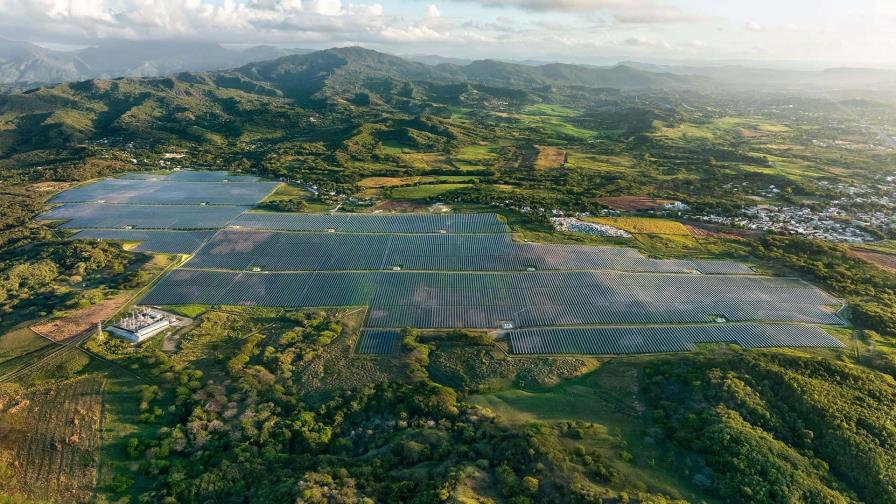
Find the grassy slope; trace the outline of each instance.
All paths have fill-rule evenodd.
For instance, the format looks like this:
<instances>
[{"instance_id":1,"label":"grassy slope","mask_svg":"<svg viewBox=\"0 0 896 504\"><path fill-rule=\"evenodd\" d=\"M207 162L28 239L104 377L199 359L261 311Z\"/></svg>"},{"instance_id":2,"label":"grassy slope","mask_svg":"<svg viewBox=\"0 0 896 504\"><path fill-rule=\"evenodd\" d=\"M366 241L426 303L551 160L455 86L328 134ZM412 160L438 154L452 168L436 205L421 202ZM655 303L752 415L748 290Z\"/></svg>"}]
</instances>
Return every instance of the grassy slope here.
<instances>
[{"instance_id":1,"label":"grassy slope","mask_svg":"<svg viewBox=\"0 0 896 504\"><path fill-rule=\"evenodd\" d=\"M640 483L650 489L688 500L702 500L708 497L677 474L672 460L668 456L668 446L657 442L648 434L645 407L638 391L643 358L625 358L608 361L592 372L541 390L524 390L513 388L488 394L472 395L468 400L473 403L490 409L500 417L510 422L523 424L531 422L553 424L572 421L594 424L598 434L589 437L584 443L597 449L619 470L626 485L636 486Z\"/></svg>"}]
</instances>

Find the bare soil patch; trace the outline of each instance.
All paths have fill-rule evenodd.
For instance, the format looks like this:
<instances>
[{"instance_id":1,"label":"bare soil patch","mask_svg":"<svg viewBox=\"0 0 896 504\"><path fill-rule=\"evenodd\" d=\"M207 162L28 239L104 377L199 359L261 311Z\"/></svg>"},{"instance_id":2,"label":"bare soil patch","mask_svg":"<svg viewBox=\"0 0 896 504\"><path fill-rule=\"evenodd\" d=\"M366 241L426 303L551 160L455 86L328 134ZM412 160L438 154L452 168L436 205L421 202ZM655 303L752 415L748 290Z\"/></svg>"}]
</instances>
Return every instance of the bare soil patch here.
<instances>
[{"instance_id":1,"label":"bare soil patch","mask_svg":"<svg viewBox=\"0 0 896 504\"><path fill-rule=\"evenodd\" d=\"M394 187L412 184L418 181L420 177L369 177L359 181L359 185L365 188L371 188Z\"/></svg>"},{"instance_id":2,"label":"bare soil patch","mask_svg":"<svg viewBox=\"0 0 896 504\"><path fill-rule=\"evenodd\" d=\"M896 256L875 252L873 252L857 248L850 248L849 255L855 257L859 258L876 265L887 271L896 272Z\"/></svg>"},{"instance_id":3,"label":"bare soil patch","mask_svg":"<svg viewBox=\"0 0 896 504\"><path fill-rule=\"evenodd\" d=\"M761 136L764 136L764 133L754 130L743 128L736 128L736 132L740 137L745 138L753 138Z\"/></svg>"},{"instance_id":4,"label":"bare soil patch","mask_svg":"<svg viewBox=\"0 0 896 504\"><path fill-rule=\"evenodd\" d=\"M715 232L708 229L703 228L690 224L685 225L692 237L710 237L719 235L720 233Z\"/></svg>"},{"instance_id":5,"label":"bare soil patch","mask_svg":"<svg viewBox=\"0 0 896 504\"><path fill-rule=\"evenodd\" d=\"M78 310L64 317L32 326L30 328L37 333L54 341L63 341L78 335L104 321L116 313L127 301L129 297L127 294L120 294L83 309Z\"/></svg>"},{"instance_id":6,"label":"bare soil patch","mask_svg":"<svg viewBox=\"0 0 896 504\"><path fill-rule=\"evenodd\" d=\"M745 238L754 239L762 235L758 232L728 227L714 224L695 222L689 222L685 224L692 237L711 237L715 236L733 238Z\"/></svg>"},{"instance_id":7,"label":"bare soil patch","mask_svg":"<svg viewBox=\"0 0 896 504\"><path fill-rule=\"evenodd\" d=\"M394 212L398 213L413 212L425 211L427 204L415 202L390 200L381 203L372 208L373 210L377 210L385 212Z\"/></svg>"},{"instance_id":8,"label":"bare soil patch","mask_svg":"<svg viewBox=\"0 0 896 504\"><path fill-rule=\"evenodd\" d=\"M57 193L69 188L75 184L72 182L59 182L47 181L45 182L40 182L32 184L28 187L33 190L40 193Z\"/></svg>"},{"instance_id":9,"label":"bare soil patch","mask_svg":"<svg viewBox=\"0 0 896 504\"><path fill-rule=\"evenodd\" d=\"M534 164L535 168L543 169L558 168L564 165L567 161L568 155L566 151L555 147L534 145L538 152Z\"/></svg>"}]
</instances>

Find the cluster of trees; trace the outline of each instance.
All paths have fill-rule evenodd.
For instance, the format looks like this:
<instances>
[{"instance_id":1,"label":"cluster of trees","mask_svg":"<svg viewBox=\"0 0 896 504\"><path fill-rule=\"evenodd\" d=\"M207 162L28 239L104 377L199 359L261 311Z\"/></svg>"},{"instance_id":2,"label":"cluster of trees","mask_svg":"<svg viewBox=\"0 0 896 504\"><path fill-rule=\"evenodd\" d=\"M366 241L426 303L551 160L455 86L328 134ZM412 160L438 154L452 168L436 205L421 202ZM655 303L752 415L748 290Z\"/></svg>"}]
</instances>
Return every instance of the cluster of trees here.
<instances>
[{"instance_id":1,"label":"cluster of trees","mask_svg":"<svg viewBox=\"0 0 896 504\"><path fill-rule=\"evenodd\" d=\"M685 455L679 464L695 484L712 491L727 502L857 502L882 503L896 501L896 475L890 462L896 446L890 411L896 406L896 386L890 376L855 366L826 359L778 353L750 351L714 357L692 356L653 361L645 370L644 392L651 406L653 421Z\"/></svg>"},{"instance_id":2,"label":"cluster of trees","mask_svg":"<svg viewBox=\"0 0 896 504\"><path fill-rule=\"evenodd\" d=\"M427 373L426 356L435 341L410 328L402 332L409 380L376 383L352 390L334 390L314 399L303 395L290 378L292 369L303 364L333 340L342 328L339 320L322 312L286 312L280 316L277 328L246 335L220 357L223 364L214 379L202 383L202 374L157 352L141 348L141 366L154 368L153 374L163 378L160 387L142 386L139 396L141 419L158 427L128 439L121 449L150 485L138 494L138 502L306 502L310 503L443 502L474 485L516 504L540 502L673 502L665 497L641 490L630 494L610 489L627 485L603 454L583 443L572 448L558 439L581 440L602 437L603 431L584 421L522 426L499 422L492 414L463 403L453 389L432 382ZM455 343L491 344L483 334L456 332L443 337ZM116 477L106 486L109 491L127 493L134 480ZM179 389L170 407L164 408L165 399L175 385ZM257 379L266 373L270 382Z\"/></svg>"},{"instance_id":3,"label":"cluster of trees","mask_svg":"<svg viewBox=\"0 0 896 504\"><path fill-rule=\"evenodd\" d=\"M93 283L102 277L104 286L110 290L130 285L136 273L127 271L129 266L139 263L143 258L129 254L116 245L102 242L96 243L56 241L45 241L32 244L9 247L0 253L0 310L2 326L8 326L18 321L45 315L55 310L81 306L95 302L102 298L102 290L84 290L82 285Z\"/></svg>"},{"instance_id":4,"label":"cluster of trees","mask_svg":"<svg viewBox=\"0 0 896 504\"><path fill-rule=\"evenodd\" d=\"M263 202L258 206L263 209L280 212L301 212L307 209L308 205L307 202L301 199L293 198L291 199L280 199Z\"/></svg>"}]
</instances>

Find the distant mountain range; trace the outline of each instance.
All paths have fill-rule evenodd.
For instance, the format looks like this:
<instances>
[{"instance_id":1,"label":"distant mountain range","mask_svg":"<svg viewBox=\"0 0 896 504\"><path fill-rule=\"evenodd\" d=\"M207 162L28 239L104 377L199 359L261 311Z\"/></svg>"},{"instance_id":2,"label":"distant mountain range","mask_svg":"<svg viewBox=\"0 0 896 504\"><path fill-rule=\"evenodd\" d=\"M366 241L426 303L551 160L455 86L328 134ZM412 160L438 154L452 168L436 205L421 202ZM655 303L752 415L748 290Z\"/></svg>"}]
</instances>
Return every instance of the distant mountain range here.
<instances>
[{"instance_id":1,"label":"distant mountain range","mask_svg":"<svg viewBox=\"0 0 896 504\"><path fill-rule=\"evenodd\" d=\"M777 86L794 87L837 88L871 87L884 88L896 85L896 70L889 69L855 68L844 67L819 70L793 70L734 65L722 65L710 66L688 65L654 64L628 61L619 64L628 67L649 72L660 72L678 75L701 76L710 78L720 83L735 87L766 88Z\"/></svg>"},{"instance_id":2,"label":"distant mountain range","mask_svg":"<svg viewBox=\"0 0 896 504\"><path fill-rule=\"evenodd\" d=\"M76 145L88 140L115 136L146 141L181 138L211 141L249 131L295 128L303 124L317 128L340 127L356 119L376 118L395 112L417 118L411 128L435 135L461 135L440 122L450 106L480 107L504 103L521 105L539 103L559 92L593 96L630 89L665 88L692 88L712 83L708 79L639 70L628 67L594 68L557 64L534 66L483 60L466 65L444 63L433 66L358 47L346 47L249 63L234 69L200 72L182 72L159 77L141 78L90 79L0 94L0 155Z\"/></svg>"},{"instance_id":3,"label":"distant mountain range","mask_svg":"<svg viewBox=\"0 0 896 504\"><path fill-rule=\"evenodd\" d=\"M465 83L508 88L529 89L547 86L576 86L592 88L638 89L659 88L693 88L709 85L709 78L644 71L625 66L605 68L552 63L538 66L487 60L480 60L464 65L449 63L430 65L359 47L347 47L331 49L302 55L292 55L269 61L252 63L230 71L250 80L269 83L285 95L294 98L311 98L337 95L345 97L354 93L390 94L395 95L412 94L415 83L422 82L438 85Z\"/></svg>"},{"instance_id":4,"label":"distant mountain range","mask_svg":"<svg viewBox=\"0 0 896 504\"><path fill-rule=\"evenodd\" d=\"M896 85L896 70L853 68L836 68L819 71L753 67L736 65L656 64L633 61L610 66L599 66L529 61L473 60L418 54L399 57L358 48L345 48L326 51L259 46L238 50L227 48L215 43L172 41L109 41L77 51L56 51L25 42L0 39L0 91L30 88L36 85L101 78L132 77L155 77L178 73L237 69L240 73L269 72L275 82L284 73L301 73L307 82L291 85L311 89L322 77L312 74L314 69L334 69L336 82L347 75L337 69L363 67L362 74L368 77L375 75L403 80L460 81L499 86L524 87L551 85L618 88L623 89L661 88L701 88L713 82L731 87L769 88L778 87L852 88L870 86L881 88Z\"/></svg>"},{"instance_id":5,"label":"distant mountain range","mask_svg":"<svg viewBox=\"0 0 896 504\"><path fill-rule=\"evenodd\" d=\"M214 43L161 41L112 41L75 51L54 51L27 42L11 41L0 38L0 83L54 83L99 78L111 78L124 76L141 77L151 77L186 71L207 71L238 67L254 61L268 60L291 54L308 53L312 51L301 49L285 49L269 46L256 46L241 50L229 49Z\"/></svg>"}]
</instances>

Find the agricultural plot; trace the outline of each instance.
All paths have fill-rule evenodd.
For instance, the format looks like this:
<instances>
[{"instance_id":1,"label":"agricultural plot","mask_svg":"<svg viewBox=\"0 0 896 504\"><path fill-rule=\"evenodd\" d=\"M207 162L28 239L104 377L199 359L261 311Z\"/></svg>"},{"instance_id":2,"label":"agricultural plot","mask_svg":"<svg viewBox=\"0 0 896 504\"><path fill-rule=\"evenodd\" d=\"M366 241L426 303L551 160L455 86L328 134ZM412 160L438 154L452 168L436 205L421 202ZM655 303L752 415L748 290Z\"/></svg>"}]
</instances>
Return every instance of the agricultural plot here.
<instances>
[{"instance_id":1,"label":"agricultural plot","mask_svg":"<svg viewBox=\"0 0 896 504\"><path fill-rule=\"evenodd\" d=\"M133 242L140 242L133 250L138 251L146 251L177 254L189 254L197 250L199 246L214 234L213 230L201 231L138 230L102 229L85 229L74 235L73 239L88 239Z\"/></svg>"},{"instance_id":2,"label":"agricultural plot","mask_svg":"<svg viewBox=\"0 0 896 504\"><path fill-rule=\"evenodd\" d=\"M95 330L97 323L107 321L126 304L130 296L126 294L120 294L101 301L88 307L75 310L59 318L55 318L30 327L34 332L53 341L62 342L66 341L89 330Z\"/></svg>"},{"instance_id":3,"label":"agricultural plot","mask_svg":"<svg viewBox=\"0 0 896 504\"><path fill-rule=\"evenodd\" d=\"M627 323L686 323L705 322L721 317L730 321L798 321L829 324L842 323L838 317L820 306L840 304L838 300L802 281L787 278L614 272L607 271L482 273L392 272L350 272L258 273L182 269L173 272L160 282L140 302L157 305L212 304L300 307L370 305L367 327L380 328L418 327L423 328L497 328L508 322L517 327Z\"/></svg>"},{"instance_id":4,"label":"agricultural plot","mask_svg":"<svg viewBox=\"0 0 896 504\"><path fill-rule=\"evenodd\" d=\"M205 206L143 205L87 203L77 204L73 203L59 206L41 215L40 218L46 220L66 220L62 227L74 229L98 228L171 229L216 229L224 226L249 208L240 206Z\"/></svg>"},{"instance_id":5,"label":"agricultural plot","mask_svg":"<svg viewBox=\"0 0 896 504\"><path fill-rule=\"evenodd\" d=\"M202 182L155 180L105 179L94 183L65 191L52 199L52 203L98 202L126 204L176 205L194 204L253 205L262 200L278 186L279 182Z\"/></svg>"},{"instance_id":6,"label":"agricultural plot","mask_svg":"<svg viewBox=\"0 0 896 504\"><path fill-rule=\"evenodd\" d=\"M12 471L11 489L36 500L59 502L90 502L95 485L98 457L99 429L102 397L103 379L97 376L88 376L61 383L18 397L0 396L0 458Z\"/></svg>"},{"instance_id":7,"label":"agricultural plot","mask_svg":"<svg viewBox=\"0 0 896 504\"><path fill-rule=\"evenodd\" d=\"M843 347L842 343L818 327L799 324L719 324L713 325L617 327L559 328L525 329L509 333L510 349L513 354L583 354L592 355L679 352L693 350L694 345L701 343L734 343L746 348L797 347L825 347L836 348Z\"/></svg>"},{"instance_id":8,"label":"agricultural plot","mask_svg":"<svg viewBox=\"0 0 896 504\"><path fill-rule=\"evenodd\" d=\"M223 230L209 240L189 263L187 267L241 270L255 268L267 271L370 270L399 268L405 270L469 271L582 270L606 270L683 273L696 271L717 274L753 274L752 270L740 263L725 261L658 260L648 258L631 248L541 244L512 242L509 234L383 234L305 233L235 230Z\"/></svg>"},{"instance_id":9,"label":"agricultural plot","mask_svg":"<svg viewBox=\"0 0 896 504\"><path fill-rule=\"evenodd\" d=\"M395 331L366 329L362 331L357 350L357 354L374 355L388 355L397 353L399 345L399 334Z\"/></svg>"},{"instance_id":10,"label":"agricultural plot","mask_svg":"<svg viewBox=\"0 0 896 504\"><path fill-rule=\"evenodd\" d=\"M456 233L507 233L510 229L493 214L486 213L476 214L356 214L340 213L328 214L247 212L235 219L231 225L243 228L294 231L327 231L331 230L349 233L437 233L441 232Z\"/></svg>"}]
</instances>

